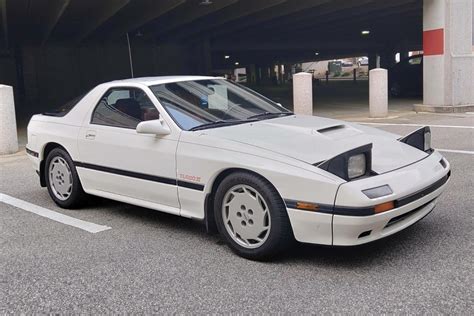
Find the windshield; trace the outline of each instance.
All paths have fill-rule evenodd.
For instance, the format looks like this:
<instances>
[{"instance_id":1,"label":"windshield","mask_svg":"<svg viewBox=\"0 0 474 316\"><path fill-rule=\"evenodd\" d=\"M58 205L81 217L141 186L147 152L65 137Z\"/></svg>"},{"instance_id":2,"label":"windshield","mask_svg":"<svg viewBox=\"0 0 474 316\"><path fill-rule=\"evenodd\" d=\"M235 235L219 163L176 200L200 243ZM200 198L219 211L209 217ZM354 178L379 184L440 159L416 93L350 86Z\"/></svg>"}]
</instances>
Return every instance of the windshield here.
<instances>
[{"instance_id":1,"label":"windshield","mask_svg":"<svg viewBox=\"0 0 474 316\"><path fill-rule=\"evenodd\" d=\"M149 87L169 114L180 127L185 130L197 129L199 127L207 128L225 126L253 121L263 119L274 118L280 116L292 114L282 106L270 100L247 88L223 79L206 79L208 80L185 81L162 84Z\"/></svg>"}]
</instances>

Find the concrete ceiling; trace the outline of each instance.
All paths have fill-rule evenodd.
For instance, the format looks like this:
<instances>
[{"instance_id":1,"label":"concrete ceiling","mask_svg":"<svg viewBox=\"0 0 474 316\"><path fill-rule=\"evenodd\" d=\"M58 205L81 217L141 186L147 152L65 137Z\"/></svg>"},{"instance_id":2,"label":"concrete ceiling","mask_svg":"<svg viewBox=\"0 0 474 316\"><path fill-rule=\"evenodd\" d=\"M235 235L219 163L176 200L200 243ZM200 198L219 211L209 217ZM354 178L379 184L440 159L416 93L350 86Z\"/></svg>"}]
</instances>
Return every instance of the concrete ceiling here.
<instances>
[{"instance_id":1,"label":"concrete ceiling","mask_svg":"<svg viewBox=\"0 0 474 316\"><path fill-rule=\"evenodd\" d=\"M191 43L209 40L212 52L218 61L225 55L238 56L242 62L259 56L262 60L277 55L282 61L297 58L314 59L315 51L321 57L361 54L389 47L419 49L421 45L422 23L422 0L276 0L85 0L0 0L1 36L0 47L6 49L22 45L49 45L55 43L78 45L120 38L128 32L132 37L138 33L140 37L161 43L172 42ZM361 34L361 30L371 30L367 37Z\"/></svg>"}]
</instances>

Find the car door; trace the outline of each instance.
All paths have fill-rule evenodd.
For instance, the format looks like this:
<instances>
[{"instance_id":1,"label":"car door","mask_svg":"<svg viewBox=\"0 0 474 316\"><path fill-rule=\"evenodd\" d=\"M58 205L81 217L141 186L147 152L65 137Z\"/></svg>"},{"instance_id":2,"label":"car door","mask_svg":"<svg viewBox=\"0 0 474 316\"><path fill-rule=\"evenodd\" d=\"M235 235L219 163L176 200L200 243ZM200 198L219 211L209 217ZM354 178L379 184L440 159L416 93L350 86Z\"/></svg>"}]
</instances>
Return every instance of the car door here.
<instances>
[{"instance_id":1,"label":"car door","mask_svg":"<svg viewBox=\"0 0 474 316\"><path fill-rule=\"evenodd\" d=\"M137 87L116 87L107 90L83 125L78 136L78 147L80 161L76 163L85 191L112 198L116 195L128 197L131 203L141 201L140 205L152 203L164 206L164 211L179 214L179 206L176 182L176 161L175 157L178 140L178 131L171 130L170 135L160 136L149 134L140 134L136 133L136 126L143 120L160 119L157 108L145 90Z\"/></svg>"}]
</instances>

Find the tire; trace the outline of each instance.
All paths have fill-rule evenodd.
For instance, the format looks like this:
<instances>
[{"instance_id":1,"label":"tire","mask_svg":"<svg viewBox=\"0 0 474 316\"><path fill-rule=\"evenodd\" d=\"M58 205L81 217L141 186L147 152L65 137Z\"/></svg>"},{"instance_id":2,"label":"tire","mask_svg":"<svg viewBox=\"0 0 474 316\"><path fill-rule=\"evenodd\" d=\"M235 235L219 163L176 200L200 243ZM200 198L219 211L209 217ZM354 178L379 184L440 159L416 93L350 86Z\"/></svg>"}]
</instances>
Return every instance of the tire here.
<instances>
[{"instance_id":1,"label":"tire","mask_svg":"<svg viewBox=\"0 0 474 316\"><path fill-rule=\"evenodd\" d=\"M61 148L54 148L47 156L45 163L45 176L46 184L49 194L55 203L62 208L69 208L67 209L77 208L83 205L87 199L87 195L83 189L75 167L71 158L65 150Z\"/></svg>"},{"instance_id":2,"label":"tire","mask_svg":"<svg viewBox=\"0 0 474 316\"><path fill-rule=\"evenodd\" d=\"M253 260L268 260L281 253L295 240L293 234L284 202L274 187L265 179L257 175L247 172L236 172L226 177L220 184L216 192L214 202L214 212L218 231L233 251L240 256Z\"/></svg>"}]
</instances>

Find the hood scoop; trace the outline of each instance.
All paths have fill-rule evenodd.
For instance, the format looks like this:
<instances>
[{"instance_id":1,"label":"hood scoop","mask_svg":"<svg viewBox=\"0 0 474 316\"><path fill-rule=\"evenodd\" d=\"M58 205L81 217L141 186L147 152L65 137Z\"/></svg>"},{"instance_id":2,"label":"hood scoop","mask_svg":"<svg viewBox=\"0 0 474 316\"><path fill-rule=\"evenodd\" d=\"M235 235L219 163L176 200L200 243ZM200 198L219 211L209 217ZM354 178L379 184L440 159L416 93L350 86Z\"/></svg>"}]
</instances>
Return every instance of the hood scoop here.
<instances>
[{"instance_id":1,"label":"hood scoop","mask_svg":"<svg viewBox=\"0 0 474 316\"><path fill-rule=\"evenodd\" d=\"M318 129L317 132L321 133L322 134L331 132L337 130L344 129L345 127L344 123L339 125L335 125Z\"/></svg>"},{"instance_id":2,"label":"hood scoop","mask_svg":"<svg viewBox=\"0 0 474 316\"><path fill-rule=\"evenodd\" d=\"M332 125L324 126L318 129L313 129L313 135L323 136L323 137L335 140L339 139L348 138L361 134L361 131L351 126L343 124L335 124L337 125Z\"/></svg>"}]
</instances>

